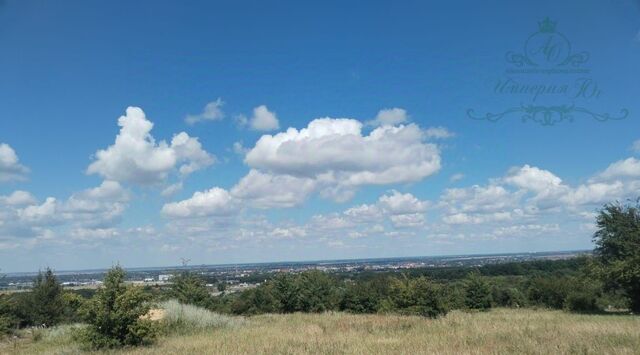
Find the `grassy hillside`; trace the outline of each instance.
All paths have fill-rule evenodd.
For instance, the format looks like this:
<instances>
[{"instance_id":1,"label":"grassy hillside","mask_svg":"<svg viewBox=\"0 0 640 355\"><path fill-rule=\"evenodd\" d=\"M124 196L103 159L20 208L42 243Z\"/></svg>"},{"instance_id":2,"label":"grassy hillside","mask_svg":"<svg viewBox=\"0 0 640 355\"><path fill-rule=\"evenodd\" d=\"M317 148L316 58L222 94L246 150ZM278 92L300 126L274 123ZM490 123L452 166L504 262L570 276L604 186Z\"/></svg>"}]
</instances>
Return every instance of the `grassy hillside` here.
<instances>
[{"instance_id":1,"label":"grassy hillside","mask_svg":"<svg viewBox=\"0 0 640 355\"><path fill-rule=\"evenodd\" d=\"M565 353L593 353L640 354L640 317L621 315L576 315L559 311L496 309L485 313L466 313L455 311L440 319L386 315L355 315L340 313L272 315L257 316L230 326L224 326L213 329L196 331L186 334L161 337L155 346L116 351L115 353L140 354L193 354L197 353L220 354L360 354L383 353L409 354L428 353L449 354L472 353L476 354L511 353L540 354ZM44 334L37 343L29 340L20 341L16 344L4 343L0 348L0 353L42 354L76 353L80 351L65 329L59 329L50 334Z\"/></svg>"}]
</instances>

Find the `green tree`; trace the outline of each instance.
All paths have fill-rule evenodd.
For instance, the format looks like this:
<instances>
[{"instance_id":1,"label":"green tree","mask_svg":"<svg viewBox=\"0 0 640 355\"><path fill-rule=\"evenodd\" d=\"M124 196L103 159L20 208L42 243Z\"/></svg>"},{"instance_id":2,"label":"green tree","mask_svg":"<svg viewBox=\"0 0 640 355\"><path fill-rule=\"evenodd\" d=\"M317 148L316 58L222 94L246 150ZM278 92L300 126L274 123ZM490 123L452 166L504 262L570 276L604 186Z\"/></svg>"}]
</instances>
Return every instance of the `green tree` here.
<instances>
[{"instance_id":1,"label":"green tree","mask_svg":"<svg viewBox=\"0 0 640 355\"><path fill-rule=\"evenodd\" d=\"M633 312L640 312L640 202L633 205L623 205L619 203L606 204L600 211L596 219L597 229L592 240L596 243L595 253L598 265L596 269L602 280L609 289L623 289L629 300L630 307Z\"/></svg>"},{"instance_id":2,"label":"green tree","mask_svg":"<svg viewBox=\"0 0 640 355\"><path fill-rule=\"evenodd\" d=\"M307 312L322 312L335 309L338 302L336 292L335 281L328 275L324 272L316 270L303 272L296 277L300 294L299 296L300 304L300 311Z\"/></svg>"},{"instance_id":3,"label":"green tree","mask_svg":"<svg viewBox=\"0 0 640 355\"><path fill-rule=\"evenodd\" d=\"M277 275L272 281L274 286L274 293L281 307L281 312L288 313L299 311L301 310L301 299L300 286L294 275L282 273Z\"/></svg>"},{"instance_id":4,"label":"green tree","mask_svg":"<svg viewBox=\"0 0 640 355\"><path fill-rule=\"evenodd\" d=\"M76 323L82 321L80 311L85 301L83 297L76 293L72 292L64 292L62 296L64 306L63 313L63 321L66 323Z\"/></svg>"},{"instance_id":5,"label":"green tree","mask_svg":"<svg viewBox=\"0 0 640 355\"><path fill-rule=\"evenodd\" d=\"M45 325L49 326L57 324L61 321L64 310L63 289L50 268L47 268L45 272L39 272L37 276L34 280L34 285L28 301L32 324L39 325Z\"/></svg>"},{"instance_id":6,"label":"green tree","mask_svg":"<svg viewBox=\"0 0 640 355\"><path fill-rule=\"evenodd\" d=\"M231 311L235 314L243 314L250 315L266 313L275 313L280 311L281 307L279 302L275 295L275 289L273 283L266 283L254 289L245 290L236 298L234 300L231 306Z\"/></svg>"},{"instance_id":7,"label":"green tree","mask_svg":"<svg viewBox=\"0 0 640 355\"><path fill-rule=\"evenodd\" d=\"M434 318L445 314L449 311L444 298L445 291L442 286L431 281L424 277L412 278L405 277L401 279L395 278L391 279L390 291L391 303L396 310L403 314L411 314Z\"/></svg>"},{"instance_id":8,"label":"green tree","mask_svg":"<svg viewBox=\"0 0 640 355\"><path fill-rule=\"evenodd\" d=\"M0 294L0 336L10 333L15 326L15 320L11 310L14 308L8 297L5 295Z\"/></svg>"},{"instance_id":9,"label":"green tree","mask_svg":"<svg viewBox=\"0 0 640 355\"><path fill-rule=\"evenodd\" d=\"M185 271L176 275L171 279L172 285L169 295L184 304L191 304L202 307L209 307L211 303L211 297L202 278L191 272Z\"/></svg>"},{"instance_id":10,"label":"green tree","mask_svg":"<svg viewBox=\"0 0 640 355\"><path fill-rule=\"evenodd\" d=\"M85 306L85 320L90 324L84 336L92 348L112 348L127 345L137 345L151 343L157 334L157 328L153 322L142 317L149 312L149 297L142 292L141 288L124 285L125 272L119 265L111 269L104 278L104 285Z\"/></svg>"},{"instance_id":11,"label":"green tree","mask_svg":"<svg viewBox=\"0 0 640 355\"><path fill-rule=\"evenodd\" d=\"M465 281L464 289L465 299L465 305L468 309L481 310L486 310L491 308L492 299L492 295L490 286L479 273L474 271L470 273Z\"/></svg>"}]
</instances>

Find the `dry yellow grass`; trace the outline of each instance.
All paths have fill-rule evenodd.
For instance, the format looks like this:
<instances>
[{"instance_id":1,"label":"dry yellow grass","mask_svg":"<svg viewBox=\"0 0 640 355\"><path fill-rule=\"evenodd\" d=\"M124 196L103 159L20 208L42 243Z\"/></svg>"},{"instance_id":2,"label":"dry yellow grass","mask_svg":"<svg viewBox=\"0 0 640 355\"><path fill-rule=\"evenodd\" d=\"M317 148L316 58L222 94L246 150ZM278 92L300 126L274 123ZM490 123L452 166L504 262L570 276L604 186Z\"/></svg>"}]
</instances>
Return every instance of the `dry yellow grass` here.
<instances>
[{"instance_id":1,"label":"dry yellow grass","mask_svg":"<svg viewBox=\"0 0 640 355\"><path fill-rule=\"evenodd\" d=\"M162 338L153 347L119 350L114 353L141 354L563 354L640 354L640 317L632 316L575 315L558 311L497 309L490 312L470 314L456 311L441 319L433 320L423 318L386 315L353 315L341 313L277 315L265 315L251 318L240 327L217 329L184 336L173 336ZM46 340L37 343L20 345L15 351L22 354L33 353L46 354L75 353L79 351L77 345L54 342L48 345Z\"/></svg>"}]
</instances>

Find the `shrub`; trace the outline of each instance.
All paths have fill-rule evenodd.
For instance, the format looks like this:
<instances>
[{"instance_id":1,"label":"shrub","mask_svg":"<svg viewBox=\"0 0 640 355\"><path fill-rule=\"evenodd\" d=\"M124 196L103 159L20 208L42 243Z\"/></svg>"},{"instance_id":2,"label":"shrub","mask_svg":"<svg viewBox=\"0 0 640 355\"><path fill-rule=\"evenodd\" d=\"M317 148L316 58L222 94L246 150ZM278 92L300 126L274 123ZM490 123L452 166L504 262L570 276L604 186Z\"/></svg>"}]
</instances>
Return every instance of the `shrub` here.
<instances>
[{"instance_id":1,"label":"shrub","mask_svg":"<svg viewBox=\"0 0 640 355\"><path fill-rule=\"evenodd\" d=\"M160 304L159 307L164 310L163 321L171 330L191 331L214 328L231 327L235 327L243 322L239 319L218 314L196 306L182 304L176 300L170 300Z\"/></svg>"},{"instance_id":2,"label":"shrub","mask_svg":"<svg viewBox=\"0 0 640 355\"><path fill-rule=\"evenodd\" d=\"M564 303L564 308L569 311L581 313L591 313L598 312L599 308L597 304L597 295L592 292L586 291L575 291L570 293L569 293Z\"/></svg>"},{"instance_id":3,"label":"shrub","mask_svg":"<svg viewBox=\"0 0 640 355\"><path fill-rule=\"evenodd\" d=\"M80 314L80 310L85 302L84 298L76 293L70 292L64 292L62 296L64 308L62 314L63 321L66 323L79 323L82 319L82 315Z\"/></svg>"},{"instance_id":4,"label":"shrub","mask_svg":"<svg viewBox=\"0 0 640 355\"><path fill-rule=\"evenodd\" d=\"M273 284L271 282L256 288L244 291L237 297L236 297L231 305L231 311L235 314L245 314L250 315L266 313L277 313L281 308L280 303L276 297Z\"/></svg>"},{"instance_id":5,"label":"shrub","mask_svg":"<svg viewBox=\"0 0 640 355\"><path fill-rule=\"evenodd\" d=\"M12 330L12 322L10 318L8 316L4 315L0 315L0 336L7 334L9 334Z\"/></svg>"},{"instance_id":6,"label":"shrub","mask_svg":"<svg viewBox=\"0 0 640 355\"><path fill-rule=\"evenodd\" d=\"M140 288L124 285L125 271L117 265L106 274L104 281L104 285L85 306L85 320L90 324L82 336L92 348L112 348L127 345L138 345L149 344L155 339L157 332L157 327L152 321L141 318L149 312L148 296L144 294Z\"/></svg>"},{"instance_id":7,"label":"shrub","mask_svg":"<svg viewBox=\"0 0 640 355\"><path fill-rule=\"evenodd\" d=\"M338 302L338 297L336 291L336 284L333 279L323 272L314 270L315 271L307 271L297 275L285 274L281 274L275 277L272 281L273 293L280 307L280 311L287 313L294 312L321 312L336 309Z\"/></svg>"},{"instance_id":8,"label":"shrub","mask_svg":"<svg viewBox=\"0 0 640 355\"><path fill-rule=\"evenodd\" d=\"M531 302L536 305L556 309L562 309L570 288L569 286L572 282L569 278L547 277L536 277L530 281L528 289L528 296Z\"/></svg>"},{"instance_id":9,"label":"shrub","mask_svg":"<svg viewBox=\"0 0 640 355\"><path fill-rule=\"evenodd\" d=\"M441 285L434 283L423 277L410 279L406 277L402 279L395 278L391 280L390 290L391 302L395 310L403 314L417 315L434 318L446 314L448 311L444 297L444 289Z\"/></svg>"},{"instance_id":10,"label":"shrub","mask_svg":"<svg viewBox=\"0 0 640 355\"><path fill-rule=\"evenodd\" d=\"M492 297L493 301L496 306L517 308L522 307L526 305L526 298L522 292L518 288L512 287L504 287L494 286L493 293Z\"/></svg>"},{"instance_id":11,"label":"shrub","mask_svg":"<svg viewBox=\"0 0 640 355\"><path fill-rule=\"evenodd\" d=\"M486 310L491 308L492 298L491 290L489 285L478 272L471 272L468 276L465 282L464 291L465 289L465 305L468 309L477 310Z\"/></svg>"},{"instance_id":12,"label":"shrub","mask_svg":"<svg viewBox=\"0 0 640 355\"><path fill-rule=\"evenodd\" d=\"M169 295L184 304L191 304L203 307L209 307L211 303L211 297L202 278L188 271L186 271L175 275L171 280L172 284Z\"/></svg>"},{"instance_id":13,"label":"shrub","mask_svg":"<svg viewBox=\"0 0 640 355\"><path fill-rule=\"evenodd\" d=\"M375 313L381 310L382 306L382 301L388 297L389 293L388 279L379 278L369 281L351 282L347 283L346 288L340 303L340 309L346 311L357 313Z\"/></svg>"}]
</instances>

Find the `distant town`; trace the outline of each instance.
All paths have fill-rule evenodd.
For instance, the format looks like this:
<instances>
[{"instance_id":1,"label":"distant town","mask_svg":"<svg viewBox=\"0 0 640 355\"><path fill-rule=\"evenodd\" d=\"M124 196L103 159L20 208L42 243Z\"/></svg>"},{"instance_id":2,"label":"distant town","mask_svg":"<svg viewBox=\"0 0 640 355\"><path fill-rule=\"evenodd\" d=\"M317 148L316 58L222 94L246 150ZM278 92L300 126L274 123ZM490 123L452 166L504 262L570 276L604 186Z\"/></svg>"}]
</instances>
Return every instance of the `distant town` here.
<instances>
[{"instance_id":1,"label":"distant town","mask_svg":"<svg viewBox=\"0 0 640 355\"><path fill-rule=\"evenodd\" d=\"M160 286L169 285L174 274L187 270L199 274L207 283L207 287L212 288L212 294L233 293L257 286L276 273L297 273L309 270L321 270L329 273L398 272L409 269L459 267L479 267L483 265L536 260L557 260L568 259L592 253L590 250L571 251L471 255L431 256L363 259L257 263L213 265L189 265L189 260L183 260L183 266L136 268L126 269L129 283L142 286ZM94 270L54 271L64 288L72 289L91 289L100 287L106 269ZM18 292L30 290L36 273L10 273L0 276L0 292Z\"/></svg>"}]
</instances>

